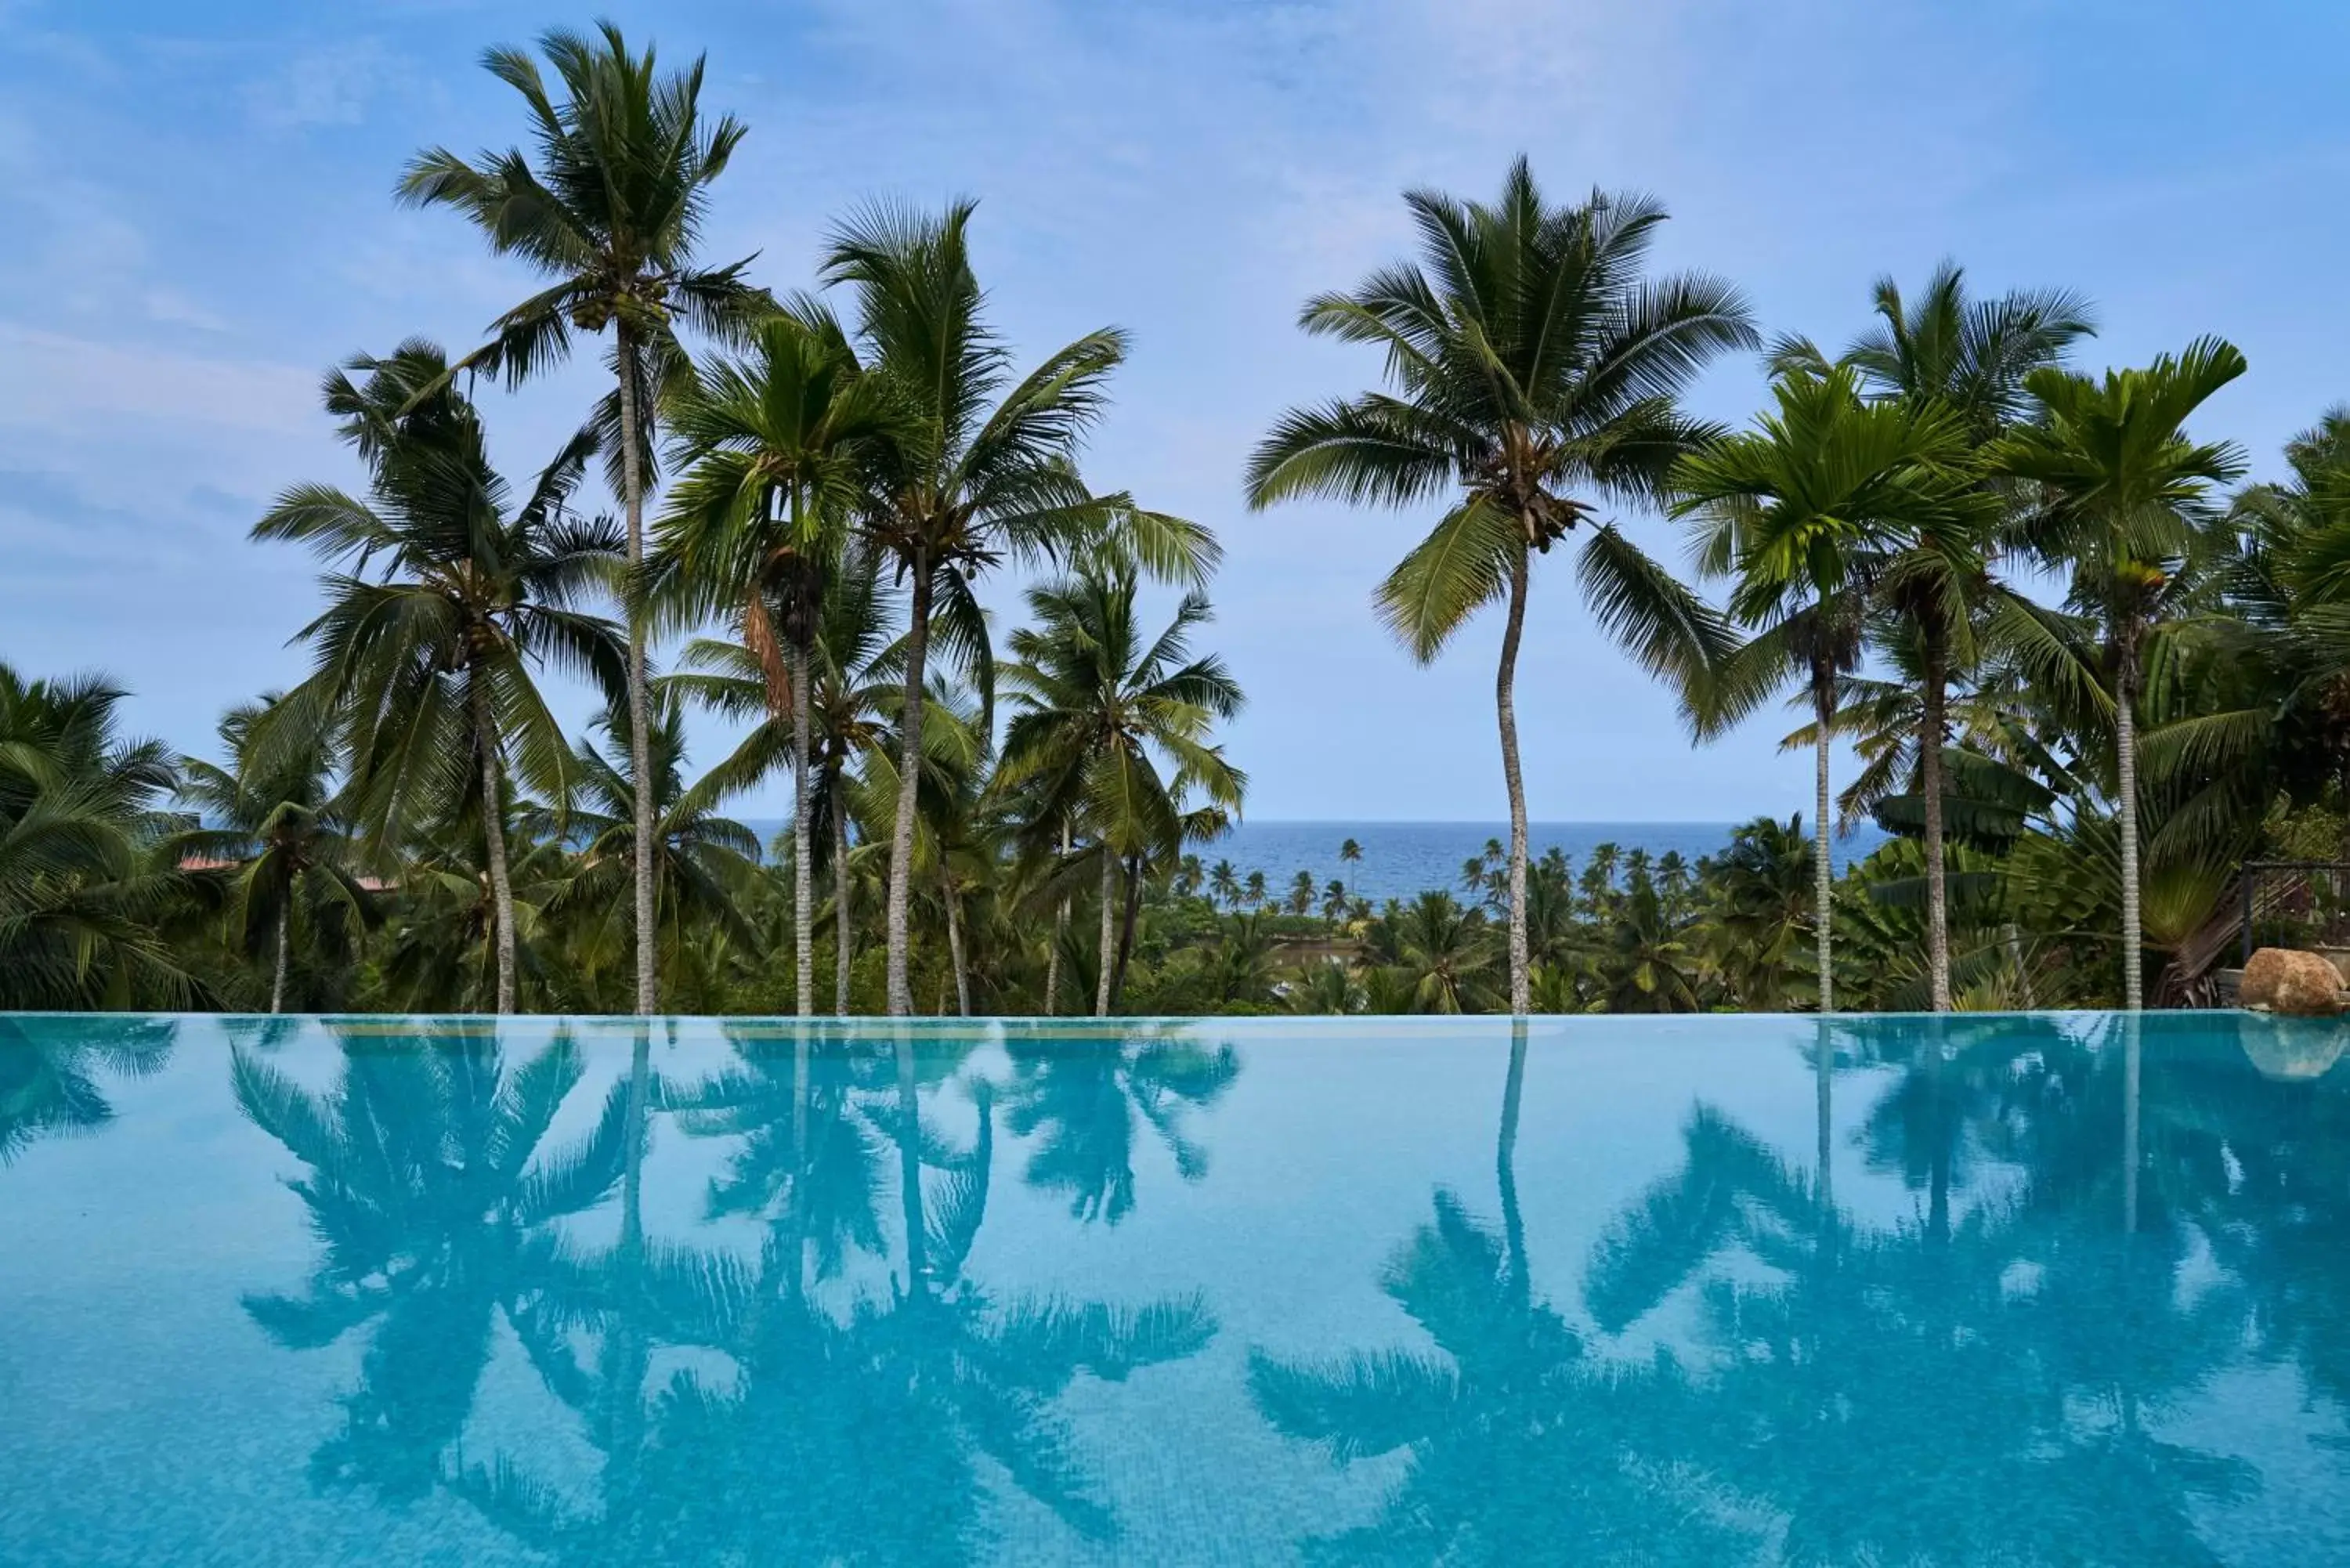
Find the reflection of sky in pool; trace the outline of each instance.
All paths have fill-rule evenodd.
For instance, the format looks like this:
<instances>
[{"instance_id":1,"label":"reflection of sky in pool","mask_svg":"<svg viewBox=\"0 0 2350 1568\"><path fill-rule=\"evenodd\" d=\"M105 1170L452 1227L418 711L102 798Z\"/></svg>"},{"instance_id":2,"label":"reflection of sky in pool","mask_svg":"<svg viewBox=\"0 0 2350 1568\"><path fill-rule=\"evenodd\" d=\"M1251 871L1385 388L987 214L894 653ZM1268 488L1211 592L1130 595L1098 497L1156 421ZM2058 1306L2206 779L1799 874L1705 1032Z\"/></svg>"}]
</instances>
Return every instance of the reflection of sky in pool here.
<instances>
[{"instance_id":1,"label":"reflection of sky in pool","mask_svg":"<svg viewBox=\"0 0 2350 1568\"><path fill-rule=\"evenodd\" d=\"M1813 1020L1343 1021L911 1028L716 1024L515 1024L0 1017L0 1563L2311 1563L2350 1562L2350 1073L2332 1025L2175 1015L1842 1020L1827 1041Z\"/></svg>"}]
</instances>

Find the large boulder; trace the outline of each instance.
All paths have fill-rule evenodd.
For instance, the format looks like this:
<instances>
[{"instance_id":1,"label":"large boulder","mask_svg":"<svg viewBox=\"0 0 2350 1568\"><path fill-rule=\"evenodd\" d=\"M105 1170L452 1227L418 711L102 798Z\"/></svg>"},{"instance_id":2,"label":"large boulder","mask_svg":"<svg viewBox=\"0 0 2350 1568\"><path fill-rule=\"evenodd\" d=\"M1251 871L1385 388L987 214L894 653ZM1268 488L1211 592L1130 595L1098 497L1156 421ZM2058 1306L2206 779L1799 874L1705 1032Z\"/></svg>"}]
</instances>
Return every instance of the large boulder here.
<instances>
[{"instance_id":1,"label":"large boulder","mask_svg":"<svg viewBox=\"0 0 2350 1568\"><path fill-rule=\"evenodd\" d=\"M2239 990L2239 1002L2246 1007L2262 1008L2288 1016L2329 1016L2341 1012L2350 999L2345 995L2342 974L2330 961L2315 953L2265 947L2254 953L2245 966Z\"/></svg>"}]
</instances>

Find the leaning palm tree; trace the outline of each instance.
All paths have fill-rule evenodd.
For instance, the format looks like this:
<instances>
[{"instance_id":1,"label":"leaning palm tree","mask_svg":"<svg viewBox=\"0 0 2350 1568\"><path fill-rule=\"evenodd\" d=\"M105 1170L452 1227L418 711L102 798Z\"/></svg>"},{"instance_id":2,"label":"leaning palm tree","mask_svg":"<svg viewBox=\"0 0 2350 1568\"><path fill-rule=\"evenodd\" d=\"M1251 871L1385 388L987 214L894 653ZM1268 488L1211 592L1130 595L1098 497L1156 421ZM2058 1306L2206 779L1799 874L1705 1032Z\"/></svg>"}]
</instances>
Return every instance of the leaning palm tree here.
<instances>
[{"instance_id":1,"label":"leaning palm tree","mask_svg":"<svg viewBox=\"0 0 2350 1568\"><path fill-rule=\"evenodd\" d=\"M652 48L632 55L617 26L606 21L593 38L557 28L539 42L566 94L556 101L528 53L505 47L485 51L484 67L523 97L530 116L537 166L517 148L471 162L441 147L420 153L403 171L397 192L413 205L452 205L482 230L497 254L519 255L551 284L493 322L494 340L462 363L521 382L567 356L573 331L613 332L614 399L598 413L624 513L629 565L641 563L656 407L663 394L691 374L675 328L723 329L762 306L765 296L742 280L746 261L710 269L695 263L710 185L724 170L745 129L730 115L708 121L698 107L704 62L660 77ZM653 872L650 864L635 868L637 1012L655 1010ZM627 667L632 735L648 738L646 626L631 615ZM648 815L636 824L638 842L651 841L655 826ZM640 748L630 767L640 777L651 765ZM650 813L652 792L638 791L639 812Z\"/></svg>"},{"instance_id":2,"label":"leaning palm tree","mask_svg":"<svg viewBox=\"0 0 2350 1568\"><path fill-rule=\"evenodd\" d=\"M1690 704L1700 733L1716 732L1793 675L1805 682L1814 715L1815 791L1814 888L1820 1011L1833 1012L1830 830L1831 750L1839 682L1858 666L1866 596L1903 537L1963 526L1976 494L1965 431L1957 420L1929 404L1863 402L1852 371L1837 367L1822 373L1794 368L1774 379L1775 411L1762 415L1755 429L1683 459L1672 473L1676 512L1701 519L1700 556L1709 569L1734 579L1730 612L1758 635L1700 683Z\"/></svg>"},{"instance_id":3,"label":"leaning palm tree","mask_svg":"<svg viewBox=\"0 0 2350 1568\"><path fill-rule=\"evenodd\" d=\"M250 953L267 944L273 951L269 1012L284 1012L289 968L292 924L297 906L315 925L337 927L347 942L373 914L372 898L355 870L359 849L335 796L333 734L323 728L267 757L254 732L278 698L273 693L257 704L240 705L225 714L217 729L228 760L224 764L190 756L182 764L181 797L208 826L182 837L183 852L234 859L238 864L236 913L241 946Z\"/></svg>"},{"instance_id":4,"label":"leaning palm tree","mask_svg":"<svg viewBox=\"0 0 2350 1568\"><path fill-rule=\"evenodd\" d=\"M1166 630L1146 643L1137 611L1137 583L1130 572L1096 567L1031 590L1027 601L1037 624L1014 631L1010 644L1015 661L1003 670L1018 710L1007 728L995 783L1000 790L1028 790L1040 821L1084 823L1099 862L1101 921L1095 1015L1108 1014L1121 944L1117 929L1119 872L1126 871L1130 910L1143 861L1177 858L1189 837L1183 794L1194 786L1216 807L1237 809L1246 780L1210 739L1212 723L1236 714L1243 701L1240 688L1216 656L1191 656L1189 637L1211 614L1204 596L1187 594Z\"/></svg>"},{"instance_id":5,"label":"leaning palm tree","mask_svg":"<svg viewBox=\"0 0 2350 1568\"><path fill-rule=\"evenodd\" d=\"M2021 290L1984 300L1969 296L1962 269L1947 260L1936 267L1917 296L1908 298L1890 277L1878 279L1872 295L1877 323L1850 345L1842 362L1857 372L1869 396L1939 411L1960 423L1975 448L1986 447L2029 413L2025 379L2034 370L2059 363L2072 345L2095 329L2088 302L2068 290ZM1935 1012L1951 1008L1942 767L1949 726L1948 692L1953 676L1972 661L1976 611L2006 598L1991 576L2002 519L1984 481L1985 503L1906 533L1879 577L1880 627L1913 645L1920 693L1915 745L1925 849L1929 993ZM1774 343L1773 358L1780 366L1824 366L1819 351L1800 338Z\"/></svg>"},{"instance_id":6,"label":"leaning palm tree","mask_svg":"<svg viewBox=\"0 0 2350 1568\"><path fill-rule=\"evenodd\" d=\"M910 587L908 631L903 653L900 775L915 776L925 727L921 720L931 639L941 636L978 651L987 644L973 579L1005 557L1064 560L1108 536L1121 536L1155 574L1197 581L1214 565L1213 538L1191 524L1135 509L1123 496L1096 497L1084 484L1074 463L1081 440L1104 410L1107 378L1125 355L1126 337L1114 328L1092 332L1050 355L1024 378L1014 380L1009 350L984 320L983 295L965 244L972 203L959 202L935 219L877 207L836 231L824 275L853 289L866 358L897 400L906 426L868 465L864 533ZM910 792L895 801L886 912L889 1005L894 1016L910 1013L909 919L917 804Z\"/></svg>"},{"instance_id":7,"label":"leaning palm tree","mask_svg":"<svg viewBox=\"0 0 2350 1568\"><path fill-rule=\"evenodd\" d=\"M441 350L418 339L386 359L361 358L326 381L326 404L370 472L365 500L324 484L288 489L253 530L255 537L302 542L328 563L327 609L296 636L314 649L314 671L262 724L265 753L303 744L332 718L347 726L351 814L388 855L424 822L472 808L481 826L497 916L497 1012L512 1012L515 1001L515 918L502 805L510 767L550 801L567 798L572 756L532 672L549 661L624 693L628 669L617 628L570 607L608 578L621 543L608 519L574 519L565 506L598 442L590 430L575 434L518 504L490 463L479 412L450 381Z\"/></svg>"},{"instance_id":8,"label":"leaning palm tree","mask_svg":"<svg viewBox=\"0 0 2350 1568\"><path fill-rule=\"evenodd\" d=\"M2071 569L2071 607L2093 621L2100 634L2116 731L2116 793L2120 844L2123 981L2126 1009L2140 1009L2143 988L2135 711L2142 691L2144 645L2169 590L2208 547L2198 528L2210 487L2240 474L2245 461L2233 443L2196 443L2186 435L2184 421L2208 399L2244 372L2244 357L2222 338L2204 337L2140 370L2108 371L2101 381L2050 369L2034 371L2026 383L2040 410L2039 421L2011 432L1993 451L2000 470L2037 487L2043 506L2032 530L2034 546L2044 561Z\"/></svg>"},{"instance_id":9,"label":"leaning palm tree","mask_svg":"<svg viewBox=\"0 0 2350 1568\"><path fill-rule=\"evenodd\" d=\"M659 527L645 587L649 601L689 624L719 614L735 621L762 676L766 713L791 725L796 1012L804 1017L814 1013L812 809L809 796L810 663L826 586L841 553L859 451L890 431L890 407L875 379L865 377L838 324L818 306L778 315L757 327L752 357L709 369L680 401L672 422L684 471Z\"/></svg>"},{"instance_id":10,"label":"leaning palm tree","mask_svg":"<svg viewBox=\"0 0 2350 1568\"><path fill-rule=\"evenodd\" d=\"M1522 157L1491 207L1426 191L1406 196L1422 239L1420 261L1379 270L1351 294L1316 296L1301 312L1305 330L1381 348L1394 389L1285 414L1254 452L1246 478L1252 507L1311 494L1402 507L1451 495L1445 515L1377 590L1379 615L1417 659L1430 660L1482 607L1507 602L1495 700L1512 828L1507 869L1511 1008L1530 1009L1526 902L1526 813L1514 708L1514 679L1534 561L1581 524L1591 523L1577 563L1586 598L1600 622L1653 670L1688 670L1722 650L1728 635L1703 606L1596 513L1598 498L1634 502L1659 497L1672 462L1712 434L1677 409L1674 398L1714 352L1756 343L1742 300L1726 283L1692 274L1644 281L1640 271L1665 211L1646 196L1596 194L1577 207L1547 207Z\"/></svg>"}]
</instances>

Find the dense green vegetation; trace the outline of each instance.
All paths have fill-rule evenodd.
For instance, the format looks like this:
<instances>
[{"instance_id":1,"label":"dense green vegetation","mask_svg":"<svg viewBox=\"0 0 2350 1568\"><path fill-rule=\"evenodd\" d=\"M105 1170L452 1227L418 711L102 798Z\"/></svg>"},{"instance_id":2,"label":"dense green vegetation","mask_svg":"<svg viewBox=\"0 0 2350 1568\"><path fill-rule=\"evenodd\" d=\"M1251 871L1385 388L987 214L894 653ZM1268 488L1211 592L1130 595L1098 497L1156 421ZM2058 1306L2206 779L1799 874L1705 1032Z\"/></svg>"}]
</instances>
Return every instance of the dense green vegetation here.
<instances>
[{"instance_id":1,"label":"dense green vegetation","mask_svg":"<svg viewBox=\"0 0 2350 1568\"><path fill-rule=\"evenodd\" d=\"M1418 254L1304 306L1304 328L1379 351L1383 389L1277 416L1243 475L1252 507L1309 495L1438 514L1377 593L1376 614L1423 660L1488 605L1505 616L1495 704L1511 833L1454 888L1376 909L1306 875L1218 862L1216 842L1245 805L1246 774L1218 739L1244 694L1210 649L1213 534L1084 480L1085 438L1107 412L1126 339L1109 327L1030 359L994 331L969 244L973 209L863 211L833 227L808 290L699 260L700 230L743 126L701 109L702 66L670 74L612 31L547 38L486 61L522 100L529 146L476 162L430 151L401 177L402 200L455 208L544 284L464 354L416 339L330 374L324 399L368 476L360 493L292 484L254 533L312 549L326 570L305 679L226 716L218 756L183 759L123 735L110 681L0 668L0 1007L816 1012L1142 1012L1984 1007L2177 1000L2176 954L2232 907L2235 867L2260 855L2335 853L2350 826L2350 417L2331 413L2286 452L2289 480L2230 490L2247 458L2188 429L2245 361L2217 337L2136 369L2082 374L2093 316L2068 292L1975 296L1950 265L1913 296L1878 283L1870 324L1840 353L1761 333L1729 283L1646 269L1663 208L1638 194L1552 205L1522 160L1491 204L1414 192ZM1516 659L1538 566L1568 543L1585 607L1709 739L1792 692L1819 781L1810 820L1758 818L1702 863L1607 853L1578 867L1531 853L1517 742ZM509 477L491 467L479 378L532 379L585 333L607 344L612 387L540 469ZM1762 348L1771 406L1743 432L1692 418L1679 397L1709 359ZM766 855L728 805L771 777L791 782L793 826ZM1613 514L1646 506L1687 528L1689 580L1633 544ZM553 673L590 681L608 706L590 736L564 734L544 694ZM1837 878L1825 852L1835 816L1897 836ZM745 732L725 757L688 757L685 718L700 706ZM575 504L599 464L620 514ZM1858 749L1859 774L1834 780L1835 738Z\"/></svg>"}]
</instances>

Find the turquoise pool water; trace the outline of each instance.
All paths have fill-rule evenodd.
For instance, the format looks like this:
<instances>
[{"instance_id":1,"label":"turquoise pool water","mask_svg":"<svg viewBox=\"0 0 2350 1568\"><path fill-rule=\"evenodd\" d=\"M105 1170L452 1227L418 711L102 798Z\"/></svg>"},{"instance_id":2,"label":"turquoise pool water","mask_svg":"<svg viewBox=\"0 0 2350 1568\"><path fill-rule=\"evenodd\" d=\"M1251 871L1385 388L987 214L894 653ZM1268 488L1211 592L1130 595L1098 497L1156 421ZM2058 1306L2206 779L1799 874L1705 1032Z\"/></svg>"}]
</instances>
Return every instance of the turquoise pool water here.
<instances>
[{"instance_id":1,"label":"turquoise pool water","mask_svg":"<svg viewBox=\"0 0 2350 1568\"><path fill-rule=\"evenodd\" d=\"M2350 1077L2342 1030L2220 1014L1860 1020L1352 1021L837 1029L706 1023L338 1021L0 1017L0 1563L840 1563L2314 1564L2350 1562Z\"/></svg>"}]
</instances>

